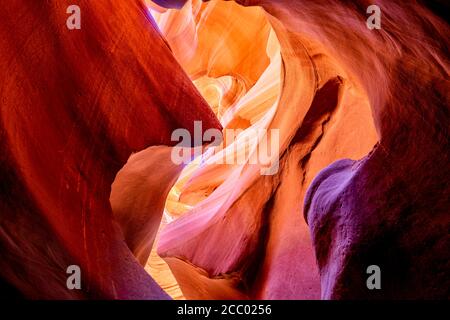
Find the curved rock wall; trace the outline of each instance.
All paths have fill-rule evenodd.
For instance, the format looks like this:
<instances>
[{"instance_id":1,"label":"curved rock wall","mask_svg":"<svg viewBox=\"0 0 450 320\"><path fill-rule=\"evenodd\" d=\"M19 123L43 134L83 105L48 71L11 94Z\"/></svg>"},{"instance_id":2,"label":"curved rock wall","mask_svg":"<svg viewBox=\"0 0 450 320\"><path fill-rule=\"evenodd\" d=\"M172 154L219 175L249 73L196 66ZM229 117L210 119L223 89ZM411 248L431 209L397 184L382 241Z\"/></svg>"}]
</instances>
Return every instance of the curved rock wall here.
<instances>
[{"instance_id":1,"label":"curved rock wall","mask_svg":"<svg viewBox=\"0 0 450 320\"><path fill-rule=\"evenodd\" d=\"M131 154L153 145L171 145L171 134L174 129L182 127L193 130L194 120L202 120L204 128L221 127L214 115L175 59L140 1L77 1L82 11L82 30L69 30L66 26L66 9L72 1L48 2L13 0L3 7L0 14L0 76L1 80L0 141L0 253L0 276L24 296L30 298L168 298L136 261L129 250L118 225L114 222L109 201L111 185L116 175ZM82 272L82 290L68 290L66 286L66 270L69 265L80 265ZM159 224L161 212L149 212L150 216L156 215L155 223Z\"/></svg>"},{"instance_id":2,"label":"curved rock wall","mask_svg":"<svg viewBox=\"0 0 450 320\"><path fill-rule=\"evenodd\" d=\"M82 30L66 29L68 0L41 3L22 0L12 0L0 11L0 177L0 293L32 298L59 299L165 299L169 297L195 299L393 299L448 298L450 184L449 39L449 25L440 17L447 7L441 2L377 0L382 14L381 29L369 30L366 26L368 1L245 0L227 1L174 0L76 1L82 10ZM203 154L188 164L176 165L172 160L172 132L182 127L195 134L195 121L202 121L202 133L211 128L224 129L224 144L201 146ZM262 174L265 165L251 161L266 139L278 143L278 168L269 175ZM80 265L82 272L82 290L68 290L66 283L68 265ZM382 273L382 290L367 290L368 266L378 265ZM216 161L222 158L245 159L243 163L226 164ZM229 129L240 129L238 137L226 137Z\"/></svg>"},{"instance_id":3,"label":"curved rock wall","mask_svg":"<svg viewBox=\"0 0 450 320\"><path fill-rule=\"evenodd\" d=\"M256 1L236 1L242 5L263 7L280 44L283 62L281 90L274 114L266 127L281 129L281 171L274 177L262 177L250 166L235 168L205 199L198 203L180 218L164 228L159 243L159 252L169 264L185 295L190 298L380 298L407 298L446 297L446 277L448 242L448 162L448 25L420 2L379 2L383 14L381 31L366 28L367 2L344 3L337 1ZM384 272L386 287L381 291L371 291L366 288L367 266L377 264ZM309 192L303 212L303 197L314 177L335 160L353 158L334 164L318 175ZM308 227L302 221L303 214L308 218L315 254L311 250ZM223 168L211 168L218 176ZM223 4L224 15L232 10ZM216 0L202 6L219 5ZM167 31L172 34L180 22ZM183 10L196 2L188 1ZM209 17L201 16L202 23Z\"/></svg>"}]
</instances>

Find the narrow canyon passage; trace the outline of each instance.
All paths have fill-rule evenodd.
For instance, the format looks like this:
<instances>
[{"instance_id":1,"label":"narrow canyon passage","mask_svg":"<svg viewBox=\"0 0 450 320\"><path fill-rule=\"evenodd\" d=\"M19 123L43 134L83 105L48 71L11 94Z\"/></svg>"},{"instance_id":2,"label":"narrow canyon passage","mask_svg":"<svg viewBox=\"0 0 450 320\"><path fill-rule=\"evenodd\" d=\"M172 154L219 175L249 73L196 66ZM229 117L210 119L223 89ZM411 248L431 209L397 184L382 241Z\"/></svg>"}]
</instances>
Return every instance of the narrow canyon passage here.
<instances>
[{"instance_id":1,"label":"narrow canyon passage","mask_svg":"<svg viewBox=\"0 0 450 320\"><path fill-rule=\"evenodd\" d=\"M0 295L34 299L364 299L449 299L450 243L450 129L449 23L444 19L449 7L442 1L377 0L378 24L369 24L372 4L366 1L310 0L109 0L45 1L9 0L0 12ZM369 284L368 269L381 271L381 286ZM78 27L70 23L77 13L69 13L72 6L78 9Z\"/></svg>"},{"instance_id":2,"label":"narrow canyon passage","mask_svg":"<svg viewBox=\"0 0 450 320\"><path fill-rule=\"evenodd\" d=\"M213 160L233 150L255 150L260 140L233 139L218 147L207 148L204 154L186 167L168 194L157 242L147 263L147 270L173 298L205 299L306 299L355 297L356 293L369 298L372 294L361 292L365 269L374 258L389 270L390 294L408 296L394 263L381 256L384 246L377 246L386 231L367 217L379 216L379 222L396 218L390 213L362 200L352 185L359 184L360 192L385 197L385 186L373 191L363 186L373 178L362 178L358 168L365 165L384 166L382 156L389 144L389 138L380 141L385 130L402 132L403 128L380 121L380 110L389 98L384 92L398 88L400 82L373 82L374 76L387 81L383 69L396 64L396 60L377 60L370 51L383 42L361 24L340 33L340 8L336 7L337 15L305 4L305 12L298 11L297 2L262 2L263 7L241 7L234 2L189 0L181 9L168 10L150 3L150 11L179 62L213 110L225 130L240 128L244 137L254 127L279 130L279 169L274 175L261 175L258 166L247 162L237 165L218 164ZM409 250L398 235L386 255L393 261ZM392 35L386 33L384 46L395 52L402 44L401 36L396 44L390 44ZM337 53L332 44L349 36L348 46ZM355 69L358 54L370 60L359 70ZM443 229L423 236L443 239ZM365 42L359 43L354 35L355 30L366 36ZM403 199L383 201L401 206L408 204ZM326 16L334 25L320 25L321 15ZM306 192L316 176L316 180L306 199L305 213L303 207ZM360 243L369 240L375 245L359 248ZM322 174L318 175L321 170L338 160ZM394 11L392 18L403 13ZM441 113L443 123L449 120ZM312 235L303 217L307 218Z\"/></svg>"},{"instance_id":3,"label":"narrow canyon passage","mask_svg":"<svg viewBox=\"0 0 450 320\"><path fill-rule=\"evenodd\" d=\"M303 56L296 55L294 61L288 61L287 67L296 69L297 83L286 83L286 61L282 61L280 44L269 16L260 7L243 7L233 2L213 1L206 3L189 0L181 10L167 10L149 2L149 10L179 62L210 106L223 126L224 137L229 129L242 130L239 135L219 146L206 148L202 155L185 167L168 194L161 226L145 269L173 298L204 299L320 299L320 281L307 225L303 219L302 204L307 188L317 173L335 160L343 158L359 159L369 152L378 141L367 98L362 90L317 43L304 41L297 43L306 49ZM280 168L274 175L261 176L257 164L250 164L250 153L256 151L259 141L256 133L260 130L278 129L281 133ZM148 193L167 194L167 186L163 186L158 174L144 190ZM246 161L234 165L217 163L216 159L244 152ZM281 103L282 96L295 94L287 103ZM149 158L159 156L147 152Z\"/></svg>"}]
</instances>

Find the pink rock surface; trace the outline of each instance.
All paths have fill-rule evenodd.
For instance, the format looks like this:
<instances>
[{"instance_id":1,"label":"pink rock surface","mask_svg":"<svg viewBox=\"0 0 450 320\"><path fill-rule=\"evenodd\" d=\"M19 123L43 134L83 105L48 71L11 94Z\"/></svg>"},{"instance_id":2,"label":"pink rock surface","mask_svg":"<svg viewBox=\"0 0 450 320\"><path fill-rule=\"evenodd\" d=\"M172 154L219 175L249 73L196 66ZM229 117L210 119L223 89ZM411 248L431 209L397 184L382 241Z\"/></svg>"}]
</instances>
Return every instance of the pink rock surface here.
<instances>
[{"instance_id":1,"label":"pink rock surface","mask_svg":"<svg viewBox=\"0 0 450 320\"><path fill-rule=\"evenodd\" d=\"M347 4L333 1L287 1L254 0L237 2L244 5L263 7L280 43L283 62L282 90L276 112L268 127L281 130L281 170L275 177L262 177L250 166L234 169L207 198L162 231L158 252L165 258L188 298L341 298L442 298L448 294L448 262L449 192L448 185L449 141L448 25L421 3L378 1L382 11L382 30L370 30L365 26L367 3L361 1ZM369 291L366 286L366 267L378 263L384 272L386 285L382 291ZM306 211L302 209L304 195L314 177L334 161L345 158L324 171L314 182L306 199ZM309 242L309 231L300 216L308 215L313 244Z\"/></svg>"},{"instance_id":2,"label":"pink rock surface","mask_svg":"<svg viewBox=\"0 0 450 320\"><path fill-rule=\"evenodd\" d=\"M449 25L440 16L446 7L441 2L377 0L382 11L381 30L369 30L366 26L368 1L245 0L227 1L174 0L78 1L82 11L82 29L70 31L66 27L68 1L42 2L11 0L0 11L0 100L0 293L37 299L165 299L170 298L213 299L449 299L450 164ZM173 130L184 127L193 135L195 121L202 121L202 129L242 129L244 135L217 147L205 146L201 162L178 166L171 160ZM272 175L261 175L262 164L250 163L250 156L262 142L261 136L253 135L253 141L242 138L252 129L279 130L279 170ZM66 267L79 264L82 271L82 290L68 290ZM367 269L371 265L380 266L382 290L367 290ZM235 153L246 156L245 163L225 165L212 160Z\"/></svg>"}]
</instances>

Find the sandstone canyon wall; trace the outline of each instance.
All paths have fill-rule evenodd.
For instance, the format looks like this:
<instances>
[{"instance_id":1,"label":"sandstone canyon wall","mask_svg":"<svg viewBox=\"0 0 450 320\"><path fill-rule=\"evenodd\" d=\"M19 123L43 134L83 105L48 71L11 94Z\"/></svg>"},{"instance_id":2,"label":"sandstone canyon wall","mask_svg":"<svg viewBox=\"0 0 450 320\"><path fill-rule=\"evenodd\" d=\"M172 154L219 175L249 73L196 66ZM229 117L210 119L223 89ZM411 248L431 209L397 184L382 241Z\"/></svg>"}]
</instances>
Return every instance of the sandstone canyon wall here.
<instances>
[{"instance_id":1,"label":"sandstone canyon wall","mask_svg":"<svg viewBox=\"0 0 450 320\"><path fill-rule=\"evenodd\" d=\"M30 298L149 298L168 298L135 260L123 239L122 233L113 218L109 198L115 176L131 154L153 145L170 145L172 130L182 127L192 130L194 120L202 120L205 127L221 127L214 115L172 55L164 40L157 31L144 6L138 1L121 2L104 0L98 1L76 1L83 9L83 25L81 30L70 31L66 27L66 9L72 1L47 2L13 0L4 6L0 14L1 81L0 140L1 158L0 217L0 273L2 278L24 296ZM82 290L68 290L66 286L66 268L70 265L79 265L83 272ZM146 212L150 220L155 214L158 225L161 212Z\"/></svg>"},{"instance_id":2,"label":"sandstone canyon wall","mask_svg":"<svg viewBox=\"0 0 450 320\"><path fill-rule=\"evenodd\" d=\"M441 17L442 2L404 1L376 1L382 11L382 29L370 31L366 26L368 1L244 0L194 0L76 1L83 11L83 29L70 31L65 27L67 1L36 3L23 0L12 0L0 14L1 81L0 140L0 238L2 293L32 298L183 299L388 299L449 298L450 165L449 24ZM203 153L188 164L177 165L171 160L173 131L182 127L195 134L195 121L202 121L202 133L211 128L223 129L223 144L198 146ZM266 141L277 144L277 170L264 175L265 164L250 161ZM66 290L66 266L76 264L83 270L83 290ZM366 289L367 266L378 265L382 271L383 290ZM217 161L224 158L244 161L227 164ZM227 130L240 130L236 137L226 137Z\"/></svg>"},{"instance_id":3,"label":"sandstone canyon wall","mask_svg":"<svg viewBox=\"0 0 450 320\"><path fill-rule=\"evenodd\" d=\"M201 5L196 1L187 1L181 11L164 12L156 18L181 64L195 81L200 73L188 71L199 50L207 61L208 53L224 46L224 51L242 47L241 56L228 53L227 59L245 60L247 47L255 48L264 27L255 28L251 44L238 40L226 42L241 18L247 22L246 32L251 32L252 16L262 7L281 47L282 67L272 71L272 80L279 71L282 78L274 110L264 128L277 128L281 130L280 170L276 176L263 177L250 165L234 168L203 167L191 177L177 198L182 204L197 189L199 197L214 176L223 176L223 170L233 170L211 191L205 200L193 203L187 212L164 228L159 241L159 254L166 260L186 297L191 298L276 298L280 299L311 298L405 298L446 297L448 293L448 228L449 224L448 169L449 140L448 131L448 25L422 3L379 2L384 16L382 30L369 30L365 25L367 3L363 2L344 3L337 1L268 1L236 1L253 9L247 12L231 3L213 1ZM381 266L389 283L383 292L366 290L366 268L373 264ZM222 14L235 17L215 23L210 29L224 37L219 42L211 40L213 49L202 48L203 29L220 5ZM248 90L242 99L257 104L261 90ZM304 195L314 177L323 169L338 159L354 159L337 162L320 174L311 187L303 210ZM177 50L181 44L175 34L191 38L182 45L193 44L191 50ZM202 73L224 76L210 62ZM308 228L299 216L307 216L312 233L313 253ZM243 118L236 107L232 117ZM227 75L242 74L235 67ZM246 116L247 127L251 124L250 115ZM445 167L432 165L436 160Z\"/></svg>"}]
</instances>

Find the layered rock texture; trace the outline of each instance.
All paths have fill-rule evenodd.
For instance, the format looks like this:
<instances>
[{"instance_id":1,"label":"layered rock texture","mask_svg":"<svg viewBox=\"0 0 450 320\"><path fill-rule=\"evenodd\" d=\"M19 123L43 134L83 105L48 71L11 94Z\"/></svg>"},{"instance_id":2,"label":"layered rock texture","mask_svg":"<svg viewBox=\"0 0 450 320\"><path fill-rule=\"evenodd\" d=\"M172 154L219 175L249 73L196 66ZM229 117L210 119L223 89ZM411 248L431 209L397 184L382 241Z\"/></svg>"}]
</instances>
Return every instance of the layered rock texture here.
<instances>
[{"instance_id":1,"label":"layered rock texture","mask_svg":"<svg viewBox=\"0 0 450 320\"><path fill-rule=\"evenodd\" d=\"M76 1L82 12L81 30L66 29L68 1L36 3L24 0L12 0L0 13L1 82L0 139L0 273L2 294L29 298L186 299L445 299L449 297L450 162L449 25L440 14L448 9L443 2L376 1L381 10L381 29L366 28L368 1L239 0L233 1L168 0ZM201 122L201 134L212 128L223 130L223 144L192 145L192 163L177 165L173 160L173 130L184 128L195 136L195 123ZM267 163L254 163L251 158L267 143L278 150L270 159L279 165L267 174ZM82 271L82 290L68 290L66 267L79 264ZM382 289L370 291L366 284L368 266L380 266ZM239 130L237 136L227 136L228 130ZM219 159L233 159L226 165Z\"/></svg>"},{"instance_id":2,"label":"layered rock texture","mask_svg":"<svg viewBox=\"0 0 450 320\"><path fill-rule=\"evenodd\" d=\"M173 56L168 46L157 30L145 7L138 1L123 2L111 1L77 1L82 11L82 29L70 31L66 26L66 9L74 1L55 1L47 2L14 0L5 5L0 14L1 81L0 140L0 226L0 273L5 282L28 298L92 298L121 299L144 298L151 299L168 297L137 262L129 248L136 249L128 236L126 244L119 226L114 220L109 199L114 178L131 154L153 145L171 145L171 132L180 127L192 130L194 120L203 121L203 128L220 128L220 124ZM68 290L66 269L70 265L79 265L82 271L82 290ZM150 210L144 213L147 219L158 226L162 211ZM124 229L124 214L118 205L117 214ZM150 247L153 237L150 228L146 238ZM164 152L154 152L164 158Z\"/></svg>"},{"instance_id":3,"label":"layered rock texture","mask_svg":"<svg viewBox=\"0 0 450 320\"><path fill-rule=\"evenodd\" d=\"M161 11L154 16L180 63L193 79L225 127L230 123L239 123L244 130L256 125L280 130L280 170L275 176L263 177L250 165L231 167L204 165L195 170L186 171L176 189L177 203L187 207L182 216L164 227L160 237L158 252L168 263L186 298L261 298L266 299L327 298L416 298L447 297L448 293L449 166L448 67L448 25L420 3L404 4L380 1L382 13L382 30L369 30L366 26L366 4L362 2L353 4L325 1L239 1L242 5L253 6L244 9L231 2L212 1L205 4L188 0L182 10ZM223 86L224 75L242 80L244 93L233 102L228 113L221 111L229 105L228 92L236 90ZM383 270L383 290L367 290L367 267L376 264ZM240 71L241 65L260 48L259 53L249 68ZM170 198L167 208L177 218L179 209ZM257 124L251 117L263 113L267 122ZM277 65L278 53L274 38L280 43L282 63ZM248 104L254 108L241 114L241 107ZM244 31L235 31L243 22L247 25ZM258 80L252 85L249 74L254 74ZM309 230L302 216L306 217L311 231L312 245ZM259 75L256 66L266 69ZM211 86L220 92L213 96ZM259 19L260 14L266 17L266 23ZM272 100L268 99L269 84Z\"/></svg>"}]
</instances>

